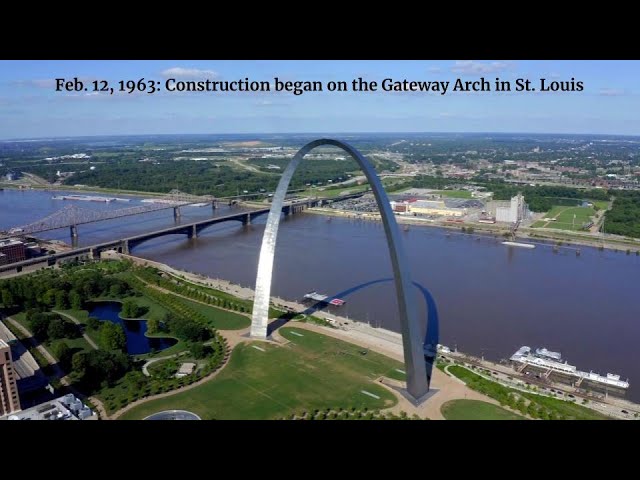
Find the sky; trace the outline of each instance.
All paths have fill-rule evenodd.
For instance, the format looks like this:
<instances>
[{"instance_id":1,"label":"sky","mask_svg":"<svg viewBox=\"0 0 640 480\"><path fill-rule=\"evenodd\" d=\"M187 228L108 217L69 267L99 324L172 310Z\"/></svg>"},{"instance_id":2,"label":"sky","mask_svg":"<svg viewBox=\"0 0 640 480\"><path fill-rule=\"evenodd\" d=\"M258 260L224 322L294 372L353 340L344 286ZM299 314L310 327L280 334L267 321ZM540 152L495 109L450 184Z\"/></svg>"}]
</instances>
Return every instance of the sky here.
<instances>
[{"instance_id":1,"label":"sky","mask_svg":"<svg viewBox=\"0 0 640 480\"><path fill-rule=\"evenodd\" d=\"M0 61L0 139L101 135L154 134L420 132L488 132L608 134L637 135L640 131L640 61L539 61L517 60L359 61L267 61L199 60L125 61ZM321 81L325 91L295 95L289 92L168 92L165 80L188 81L198 80L225 81L245 80L269 81L273 90L275 76L282 81ZM444 96L437 92L388 92L380 89L384 79L430 82L450 81L449 90ZM159 82L160 90L153 94L138 92L131 94L118 92L119 81L141 80ZM541 77L549 84L554 81L583 82L583 91L561 92L540 92ZM516 79L530 79L535 92L496 92L494 86L496 77L515 86ZM475 81L483 77L488 81L492 91L478 92L452 92L456 80ZM81 80L87 91L56 91L57 78ZM356 92L351 89L352 79L360 78L379 83L377 92ZM103 81L115 90L114 94L94 92L92 81ZM349 92L327 91L329 82L347 82Z\"/></svg>"}]
</instances>

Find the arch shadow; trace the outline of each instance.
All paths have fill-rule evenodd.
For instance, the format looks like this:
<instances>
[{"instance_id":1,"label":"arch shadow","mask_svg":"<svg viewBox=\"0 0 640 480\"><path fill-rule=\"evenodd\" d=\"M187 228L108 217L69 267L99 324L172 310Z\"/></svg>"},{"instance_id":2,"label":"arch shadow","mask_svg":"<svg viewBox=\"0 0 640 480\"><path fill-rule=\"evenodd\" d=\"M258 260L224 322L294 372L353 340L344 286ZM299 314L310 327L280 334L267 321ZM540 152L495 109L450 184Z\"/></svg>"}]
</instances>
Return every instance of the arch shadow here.
<instances>
[{"instance_id":1,"label":"arch shadow","mask_svg":"<svg viewBox=\"0 0 640 480\"><path fill-rule=\"evenodd\" d=\"M427 378L430 385L433 369L437 356L437 346L439 343L439 316L435 300L429 290L418 282L412 281L413 285L417 288L424 298L426 307L426 317L425 319L426 331L423 344L423 352ZM329 301L334 298L344 298L354 293L376 284L384 283L393 281L392 277L377 279L357 285L342 291L330 297L325 301ZM284 315L268 325L268 334L270 335L274 331L288 323L297 313L293 313ZM317 311L325 309L329 305L325 302L318 302L310 306L300 313L307 315L311 315Z\"/></svg>"}]
</instances>

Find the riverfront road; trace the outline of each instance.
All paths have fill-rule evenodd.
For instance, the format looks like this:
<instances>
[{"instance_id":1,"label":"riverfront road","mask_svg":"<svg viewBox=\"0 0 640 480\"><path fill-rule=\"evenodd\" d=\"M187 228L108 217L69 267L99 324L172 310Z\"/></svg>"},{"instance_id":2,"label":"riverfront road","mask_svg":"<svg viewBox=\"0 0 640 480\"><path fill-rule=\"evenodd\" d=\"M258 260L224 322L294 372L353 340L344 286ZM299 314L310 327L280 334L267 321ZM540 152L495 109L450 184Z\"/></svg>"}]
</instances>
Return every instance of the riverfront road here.
<instances>
[{"instance_id":1,"label":"riverfront road","mask_svg":"<svg viewBox=\"0 0 640 480\"><path fill-rule=\"evenodd\" d=\"M17 321L11 317L6 317L5 320L9 322L26 337L24 342L37 349L48 363L51 368L55 377L59 379L62 385L66 387L77 397L83 399L87 399L87 396L81 393L72 386L69 379L60 367L58 361L43 345L38 342L30 331L24 327ZM92 405L98 412L101 418L106 418L106 411L102 403L97 397L93 396L88 398Z\"/></svg>"}]
</instances>

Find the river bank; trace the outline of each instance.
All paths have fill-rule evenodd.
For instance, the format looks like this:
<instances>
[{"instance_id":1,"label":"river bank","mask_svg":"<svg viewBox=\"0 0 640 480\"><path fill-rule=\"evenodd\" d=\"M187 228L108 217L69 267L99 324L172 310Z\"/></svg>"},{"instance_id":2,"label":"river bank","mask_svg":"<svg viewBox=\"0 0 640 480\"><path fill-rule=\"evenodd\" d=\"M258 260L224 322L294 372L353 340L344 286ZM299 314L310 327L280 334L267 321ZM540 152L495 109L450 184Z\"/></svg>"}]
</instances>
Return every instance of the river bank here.
<instances>
[{"instance_id":1,"label":"river bank","mask_svg":"<svg viewBox=\"0 0 640 480\"><path fill-rule=\"evenodd\" d=\"M44 185L38 184L31 184L27 185L23 184L7 183L0 183L0 187L2 188L14 190L36 190L40 191L44 190L59 191L65 191L82 192L88 194L101 194L108 193L144 197L162 197L167 195L167 193L152 192L98 187L94 186L88 187L83 187L71 185L60 185L48 184Z\"/></svg>"},{"instance_id":2,"label":"river bank","mask_svg":"<svg viewBox=\"0 0 640 480\"><path fill-rule=\"evenodd\" d=\"M403 360L402 334L383 328L379 328L338 315L319 310L314 315L330 323L333 327L315 325L314 328L331 336L338 336L353 343L366 345L393 358ZM213 278L196 273L183 271L162 263L130 255L107 252L104 258L127 259L140 266L150 266L193 283L217 289L251 302L254 297L254 289L238 285L223 279ZM573 387L555 382L545 385L559 392L551 396L560 396L571 402L573 397L588 398L587 407L602 413L622 419L630 419L634 413L640 412L640 405L625 399L613 397L604 398L596 395L586 395ZM453 351L451 352L440 352L439 355L457 363L480 366L490 370L500 377L492 379L509 387L520 388L512 378L520 379L520 384L533 380L518 373L504 362L494 362L462 352ZM305 310L309 307L297 302L273 296L271 300L274 307L297 312ZM632 413L623 413L624 410Z\"/></svg>"},{"instance_id":3,"label":"river bank","mask_svg":"<svg viewBox=\"0 0 640 480\"><path fill-rule=\"evenodd\" d=\"M556 246L560 247L569 245L593 247L622 252L629 250L631 254L640 255L640 240L613 239L591 238L580 235L568 233L564 231L535 229L528 227L521 227L516 233L515 238L546 246ZM509 236L510 231L509 227L492 224L482 224L448 223L416 217L396 216L397 224L434 227L465 233L461 229L473 229L470 233L498 238L502 240ZM367 221L381 222L379 213L363 213L319 207L304 210L308 213Z\"/></svg>"}]
</instances>

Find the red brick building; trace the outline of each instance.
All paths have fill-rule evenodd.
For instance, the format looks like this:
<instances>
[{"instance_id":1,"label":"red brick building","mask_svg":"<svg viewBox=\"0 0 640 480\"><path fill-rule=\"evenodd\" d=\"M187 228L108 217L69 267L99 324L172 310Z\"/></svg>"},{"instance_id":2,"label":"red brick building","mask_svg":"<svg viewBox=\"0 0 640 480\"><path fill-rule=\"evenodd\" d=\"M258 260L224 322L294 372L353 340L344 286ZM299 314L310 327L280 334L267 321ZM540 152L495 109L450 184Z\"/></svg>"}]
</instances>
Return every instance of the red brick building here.
<instances>
[{"instance_id":1,"label":"red brick building","mask_svg":"<svg viewBox=\"0 0 640 480\"><path fill-rule=\"evenodd\" d=\"M24 243L16 239L9 239L5 240L0 240L0 265L4 264L8 264L18 262L26 259L26 248Z\"/></svg>"}]
</instances>

